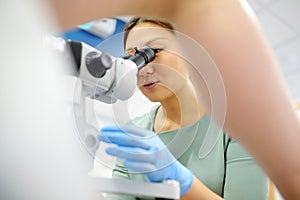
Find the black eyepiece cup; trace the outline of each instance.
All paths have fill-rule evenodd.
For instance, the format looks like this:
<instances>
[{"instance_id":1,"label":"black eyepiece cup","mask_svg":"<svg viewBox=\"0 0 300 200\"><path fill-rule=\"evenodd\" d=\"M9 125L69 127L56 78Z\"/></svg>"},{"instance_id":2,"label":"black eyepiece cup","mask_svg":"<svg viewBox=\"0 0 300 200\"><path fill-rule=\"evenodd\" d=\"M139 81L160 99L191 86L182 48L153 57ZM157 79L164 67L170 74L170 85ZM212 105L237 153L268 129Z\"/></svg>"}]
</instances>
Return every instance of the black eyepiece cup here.
<instances>
[{"instance_id":1,"label":"black eyepiece cup","mask_svg":"<svg viewBox=\"0 0 300 200\"><path fill-rule=\"evenodd\" d=\"M146 46L141 49L136 51L134 55L128 58L128 59L133 61L137 66L138 70L139 70L149 63L155 59L155 53L154 49L151 48L147 46Z\"/></svg>"}]
</instances>

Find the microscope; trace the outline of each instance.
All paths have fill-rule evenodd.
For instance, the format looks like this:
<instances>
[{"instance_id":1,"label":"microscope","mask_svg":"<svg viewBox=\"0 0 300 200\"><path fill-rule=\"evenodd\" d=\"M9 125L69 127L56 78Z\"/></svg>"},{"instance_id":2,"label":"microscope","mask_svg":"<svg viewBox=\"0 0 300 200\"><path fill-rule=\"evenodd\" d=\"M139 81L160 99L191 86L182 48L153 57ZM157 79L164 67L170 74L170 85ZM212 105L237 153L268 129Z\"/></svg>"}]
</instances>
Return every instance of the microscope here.
<instances>
[{"instance_id":1,"label":"microscope","mask_svg":"<svg viewBox=\"0 0 300 200\"><path fill-rule=\"evenodd\" d=\"M127 100L133 95L136 88L136 83L137 79L136 75L138 71L155 58L156 50L146 46L141 49L136 51L134 55L127 54L120 58L116 58L104 52L102 52L82 42L70 41L65 41L65 47L69 49L74 60L73 64L74 66L75 75L78 79L74 93L76 94L73 99L76 124L79 133L84 145L93 157L98 147L99 143L96 137L99 133L99 127L94 127L85 123L87 118L85 110L88 109L85 103L86 97L108 104L114 104L118 100Z\"/></svg>"},{"instance_id":2,"label":"microscope","mask_svg":"<svg viewBox=\"0 0 300 200\"><path fill-rule=\"evenodd\" d=\"M127 100L132 96L136 87L136 83L137 79L136 75L139 70L155 59L155 56L158 50L146 46L140 49L135 49L135 53L132 55L127 54L122 57L116 58L104 52L102 52L82 42L67 40L56 38L59 49L64 55L64 59L72 60L72 75L77 77L78 81L75 88L73 102L74 115L77 131L82 144L90 155L92 166L99 143L97 137L100 128L87 122L87 110L86 98L90 98L108 104L112 104L119 100ZM179 183L172 180L161 183L150 183L116 179L106 178L98 178L94 180L95 191L99 192L124 194L136 196L153 197L157 199L180 199Z\"/></svg>"}]
</instances>

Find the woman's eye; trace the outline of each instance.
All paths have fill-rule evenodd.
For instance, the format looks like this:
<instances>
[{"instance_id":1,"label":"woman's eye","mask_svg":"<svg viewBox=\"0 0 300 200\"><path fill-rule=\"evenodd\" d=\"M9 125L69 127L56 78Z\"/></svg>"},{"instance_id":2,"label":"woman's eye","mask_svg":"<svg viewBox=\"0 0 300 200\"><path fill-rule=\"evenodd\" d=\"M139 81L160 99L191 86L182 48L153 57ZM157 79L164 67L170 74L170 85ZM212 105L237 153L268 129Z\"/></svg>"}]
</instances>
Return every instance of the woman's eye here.
<instances>
[{"instance_id":1,"label":"woman's eye","mask_svg":"<svg viewBox=\"0 0 300 200\"><path fill-rule=\"evenodd\" d=\"M160 48L153 48L154 52L157 53L158 53L164 49Z\"/></svg>"}]
</instances>

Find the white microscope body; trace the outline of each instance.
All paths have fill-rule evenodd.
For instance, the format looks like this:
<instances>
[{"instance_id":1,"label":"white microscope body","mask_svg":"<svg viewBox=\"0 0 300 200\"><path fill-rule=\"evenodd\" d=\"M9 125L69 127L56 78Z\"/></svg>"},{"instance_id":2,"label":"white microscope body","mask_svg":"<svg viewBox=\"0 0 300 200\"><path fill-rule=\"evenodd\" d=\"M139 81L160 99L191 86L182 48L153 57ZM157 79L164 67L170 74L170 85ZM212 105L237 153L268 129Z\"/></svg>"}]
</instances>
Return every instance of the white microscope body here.
<instances>
[{"instance_id":1,"label":"white microscope body","mask_svg":"<svg viewBox=\"0 0 300 200\"><path fill-rule=\"evenodd\" d=\"M75 94L73 98L74 114L78 133L82 142L93 158L98 147L99 143L96 137L99 133L99 127L95 124L92 125L87 122L86 110L92 108L87 108L86 97L109 104L113 104L118 100L127 100L133 95L136 88L136 83L137 79L136 75L139 69L140 69L150 62L155 59L155 50L149 47L145 47L140 50L137 50L134 55L126 55L126 58L116 58L106 53L100 51L82 42L68 41L61 40L64 44L64 49L71 49L71 55L74 59L74 75L78 77L78 81L74 92Z\"/></svg>"}]
</instances>

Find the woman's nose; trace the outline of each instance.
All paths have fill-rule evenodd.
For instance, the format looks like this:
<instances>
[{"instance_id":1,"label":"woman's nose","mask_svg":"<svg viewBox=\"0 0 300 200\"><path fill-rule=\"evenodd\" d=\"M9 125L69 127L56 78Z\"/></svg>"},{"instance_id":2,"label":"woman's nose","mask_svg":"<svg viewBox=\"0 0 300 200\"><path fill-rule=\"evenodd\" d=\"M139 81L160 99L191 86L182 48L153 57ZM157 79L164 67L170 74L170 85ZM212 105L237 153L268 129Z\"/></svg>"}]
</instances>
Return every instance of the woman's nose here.
<instances>
[{"instance_id":1,"label":"woman's nose","mask_svg":"<svg viewBox=\"0 0 300 200\"><path fill-rule=\"evenodd\" d=\"M147 65L139 70L138 74L141 76L146 76L150 75L154 73L154 69L152 65L150 64Z\"/></svg>"}]
</instances>

